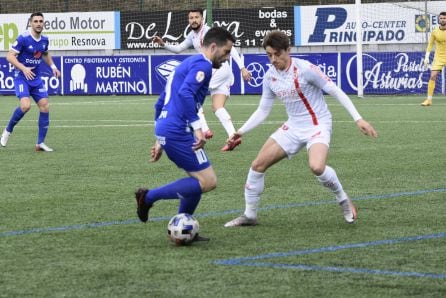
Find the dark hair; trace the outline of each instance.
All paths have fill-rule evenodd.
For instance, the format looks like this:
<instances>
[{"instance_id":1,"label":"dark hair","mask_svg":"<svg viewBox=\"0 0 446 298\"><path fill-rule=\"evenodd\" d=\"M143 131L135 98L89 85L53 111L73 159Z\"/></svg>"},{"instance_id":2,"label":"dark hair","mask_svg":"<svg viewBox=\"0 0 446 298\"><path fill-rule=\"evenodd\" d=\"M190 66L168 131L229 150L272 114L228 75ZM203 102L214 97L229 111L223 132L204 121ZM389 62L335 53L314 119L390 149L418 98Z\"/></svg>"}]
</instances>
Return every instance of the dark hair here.
<instances>
[{"instance_id":1,"label":"dark hair","mask_svg":"<svg viewBox=\"0 0 446 298\"><path fill-rule=\"evenodd\" d=\"M42 17L43 19L44 15L43 17L43 13L39 12L36 12L32 13L29 19L30 20L34 19L33 18L33 17L38 16Z\"/></svg>"},{"instance_id":2,"label":"dark hair","mask_svg":"<svg viewBox=\"0 0 446 298\"><path fill-rule=\"evenodd\" d=\"M203 16L203 9L199 8L194 8L196 9L192 9L188 11L188 14L192 12L196 12L200 13L201 16Z\"/></svg>"},{"instance_id":3,"label":"dark hair","mask_svg":"<svg viewBox=\"0 0 446 298\"><path fill-rule=\"evenodd\" d=\"M446 16L446 12L440 12L440 14L438 15L442 16Z\"/></svg>"},{"instance_id":4,"label":"dark hair","mask_svg":"<svg viewBox=\"0 0 446 298\"><path fill-rule=\"evenodd\" d=\"M203 41L203 45L206 47L210 45L211 43L215 43L219 47L223 46L228 42L226 41L231 41L235 44L235 39L231 34L230 32L223 28L219 27L212 27L205 35Z\"/></svg>"},{"instance_id":5,"label":"dark hair","mask_svg":"<svg viewBox=\"0 0 446 298\"><path fill-rule=\"evenodd\" d=\"M276 50L287 50L290 46L290 42L288 36L284 33L280 31L276 30L268 33L265 37L262 45L265 50L267 46L269 46Z\"/></svg>"}]
</instances>

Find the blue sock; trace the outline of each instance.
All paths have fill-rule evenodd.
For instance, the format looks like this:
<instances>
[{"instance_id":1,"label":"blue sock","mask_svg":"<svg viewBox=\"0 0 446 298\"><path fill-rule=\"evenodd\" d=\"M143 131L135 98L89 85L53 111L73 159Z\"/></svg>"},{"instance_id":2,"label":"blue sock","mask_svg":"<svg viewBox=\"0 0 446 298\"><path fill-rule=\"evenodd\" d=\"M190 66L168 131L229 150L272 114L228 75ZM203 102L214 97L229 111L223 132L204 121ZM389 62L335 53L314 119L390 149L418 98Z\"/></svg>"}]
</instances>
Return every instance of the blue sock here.
<instances>
[{"instance_id":1,"label":"blue sock","mask_svg":"<svg viewBox=\"0 0 446 298\"><path fill-rule=\"evenodd\" d=\"M25 114L21 109L20 107L17 107L13 113L9 122L6 128L7 131L11 133L12 133L15 126L23 117Z\"/></svg>"},{"instance_id":2,"label":"blue sock","mask_svg":"<svg viewBox=\"0 0 446 298\"><path fill-rule=\"evenodd\" d=\"M152 204L158 200L175 199L180 199L180 210L187 213L192 214L198 204L200 200L202 191L198 180L189 176L188 178L183 178L155 189L150 189L146 196L145 201L148 204Z\"/></svg>"},{"instance_id":3,"label":"blue sock","mask_svg":"<svg viewBox=\"0 0 446 298\"><path fill-rule=\"evenodd\" d=\"M37 144L43 143L47 134L49 125L49 112L45 113L46 112L40 112L38 123L38 135Z\"/></svg>"},{"instance_id":4,"label":"blue sock","mask_svg":"<svg viewBox=\"0 0 446 298\"><path fill-rule=\"evenodd\" d=\"M180 204L178 209L178 213L187 213L192 215L196 209L201 199L201 193L193 196L185 197L184 197L180 199Z\"/></svg>"}]
</instances>

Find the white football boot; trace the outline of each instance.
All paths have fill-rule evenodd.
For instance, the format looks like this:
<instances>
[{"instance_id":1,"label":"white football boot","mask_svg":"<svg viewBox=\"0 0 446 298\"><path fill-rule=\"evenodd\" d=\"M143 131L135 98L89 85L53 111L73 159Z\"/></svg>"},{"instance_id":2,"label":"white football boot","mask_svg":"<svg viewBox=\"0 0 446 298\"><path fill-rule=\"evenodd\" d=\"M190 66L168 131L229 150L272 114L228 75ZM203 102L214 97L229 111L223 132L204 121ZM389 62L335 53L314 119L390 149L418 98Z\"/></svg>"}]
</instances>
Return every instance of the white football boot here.
<instances>
[{"instance_id":1,"label":"white football boot","mask_svg":"<svg viewBox=\"0 0 446 298\"><path fill-rule=\"evenodd\" d=\"M244 214L228 222L223 226L225 227L229 227L248 226L253 226L258 224L257 219L255 218L249 218L245 215Z\"/></svg>"},{"instance_id":2,"label":"white football boot","mask_svg":"<svg viewBox=\"0 0 446 298\"><path fill-rule=\"evenodd\" d=\"M340 206L343 212L344 218L347 223L354 223L357 217L357 213L356 209L351 200L347 195L347 199L346 199L339 203Z\"/></svg>"},{"instance_id":3,"label":"white football boot","mask_svg":"<svg viewBox=\"0 0 446 298\"><path fill-rule=\"evenodd\" d=\"M41 144L37 144L35 148L36 151L53 152L54 151L53 149L49 147L45 144L43 143L39 143Z\"/></svg>"},{"instance_id":4,"label":"white football boot","mask_svg":"<svg viewBox=\"0 0 446 298\"><path fill-rule=\"evenodd\" d=\"M9 132L5 129L4 129L0 139L0 143L2 147L6 147L8 141L11 134L10 132Z\"/></svg>"}]
</instances>

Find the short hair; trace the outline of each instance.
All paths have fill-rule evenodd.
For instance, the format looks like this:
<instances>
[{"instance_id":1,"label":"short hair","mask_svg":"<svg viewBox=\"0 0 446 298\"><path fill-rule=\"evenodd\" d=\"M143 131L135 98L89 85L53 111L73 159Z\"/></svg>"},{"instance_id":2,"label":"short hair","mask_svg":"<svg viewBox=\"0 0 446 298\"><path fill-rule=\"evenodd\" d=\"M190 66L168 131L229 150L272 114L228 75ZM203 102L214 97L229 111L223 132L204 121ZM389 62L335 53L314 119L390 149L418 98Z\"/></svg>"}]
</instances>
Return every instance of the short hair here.
<instances>
[{"instance_id":1,"label":"short hair","mask_svg":"<svg viewBox=\"0 0 446 298\"><path fill-rule=\"evenodd\" d=\"M29 19L30 21L34 18L32 17L39 16L43 18L44 17L42 12L35 12L33 13L32 13Z\"/></svg>"},{"instance_id":2,"label":"short hair","mask_svg":"<svg viewBox=\"0 0 446 298\"><path fill-rule=\"evenodd\" d=\"M203 41L203 45L206 47L210 45L211 43L215 43L219 47L226 45L227 41L231 41L235 44L235 39L231 34L230 32L223 28L219 27L211 27L205 35Z\"/></svg>"},{"instance_id":3,"label":"short hair","mask_svg":"<svg viewBox=\"0 0 446 298\"><path fill-rule=\"evenodd\" d=\"M442 12L441 11L439 15L442 16L446 16L446 11Z\"/></svg>"},{"instance_id":4,"label":"short hair","mask_svg":"<svg viewBox=\"0 0 446 298\"><path fill-rule=\"evenodd\" d=\"M195 9L190 9L188 12L188 14L192 12L196 12L200 13L201 16L203 16L203 9L201 8L193 8Z\"/></svg>"},{"instance_id":5,"label":"short hair","mask_svg":"<svg viewBox=\"0 0 446 298\"><path fill-rule=\"evenodd\" d=\"M269 32L265 37L262 45L265 50L267 46L269 46L276 50L287 50L290 46L290 42L288 36L284 33L280 31L276 30Z\"/></svg>"}]
</instances>

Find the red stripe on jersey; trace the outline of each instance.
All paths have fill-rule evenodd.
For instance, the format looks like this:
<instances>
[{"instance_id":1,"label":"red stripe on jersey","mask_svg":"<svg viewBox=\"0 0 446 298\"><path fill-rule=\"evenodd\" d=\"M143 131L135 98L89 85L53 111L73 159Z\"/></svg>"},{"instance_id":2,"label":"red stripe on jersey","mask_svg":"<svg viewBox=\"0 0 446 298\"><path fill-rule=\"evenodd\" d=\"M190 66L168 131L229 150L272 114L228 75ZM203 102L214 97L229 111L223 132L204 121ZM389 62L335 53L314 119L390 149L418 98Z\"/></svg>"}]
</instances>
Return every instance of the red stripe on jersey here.
<instances>
[{"instance_id":1,"label":"red stripe on jersey","mask_svg":"<svg viewBox=\"0 0 446 298\"><path fill-rule=\"evenodd\" d=\"M316 115L313 110L307 99L303 93L300 87L297 77L297 69L298 68L294 67L294 81L295 87L298 93L298 94L312 118L312 121L314 125L318 125L318 121Z\"/></svg>"}]
</instances>

